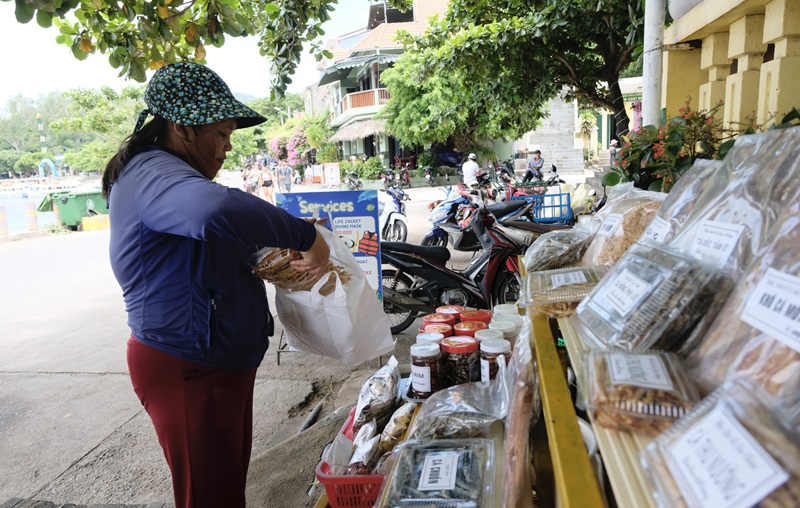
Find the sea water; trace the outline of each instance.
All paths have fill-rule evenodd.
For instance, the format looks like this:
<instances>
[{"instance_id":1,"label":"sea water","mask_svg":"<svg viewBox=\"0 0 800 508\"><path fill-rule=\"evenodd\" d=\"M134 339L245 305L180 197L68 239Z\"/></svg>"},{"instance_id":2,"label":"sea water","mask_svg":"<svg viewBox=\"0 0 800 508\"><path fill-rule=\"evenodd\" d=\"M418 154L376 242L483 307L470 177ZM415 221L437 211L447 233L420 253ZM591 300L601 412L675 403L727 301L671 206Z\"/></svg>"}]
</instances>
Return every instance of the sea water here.
<instances>
[{"instance_id":1,"label":"sea water","mask_svg":"<svg viewBox=\"0 0 800 508\"><path fill-rule=\"evenodd\" d=\"M45 192L29 192L25 194L15 193L8 195L0 194L0 206L4 206L8 225L9 235L25 233L30 231L29 225L28 210L29 203L34 203L35 208L39 206L43 199L48 194ZM56 224L56 216L55 212L37 212L38 229L42 230Z\"/></svg>"}]
</instances>

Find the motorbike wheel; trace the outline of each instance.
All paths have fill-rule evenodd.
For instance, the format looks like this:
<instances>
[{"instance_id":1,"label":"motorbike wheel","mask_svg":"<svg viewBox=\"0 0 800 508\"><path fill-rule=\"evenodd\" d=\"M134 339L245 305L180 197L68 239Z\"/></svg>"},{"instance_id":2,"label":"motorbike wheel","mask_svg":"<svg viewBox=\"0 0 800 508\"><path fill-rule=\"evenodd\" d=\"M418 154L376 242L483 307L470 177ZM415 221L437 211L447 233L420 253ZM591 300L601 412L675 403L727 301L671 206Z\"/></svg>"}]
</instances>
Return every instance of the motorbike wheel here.
<instances>
[{"instance_id":1,"label":"motorbike wheel","mask_svg":"<svg viewBox=\"0 0 800 508\"><path fill-rule=\"evenodd\" d=\"M406 242L408 233L407 226L404 222L398 221L394 224L392 234L391 232L392 240L390 241L399 242Z\"/></svg>"},{"instance_id":2,"label":"motorbike wheel","mask_svg":"<svg viewBox=\"0 0 800 508\"><path fill-rule=\"evenodd\" d=\"M437 236L432 236L424 238L421 243L422 246L440 246L447 247L448 243L448 239L446 235L441 237Z\"/></svg>"},{"instance_id":3,"label":"motorbike wheel","mask_svg":"<svg viewBox=\"0 0 800 508\"><path fill-rule=\"evenodd\" d=\"M493 297L495 305L509 303L514 303L519 299L521 286L518 274L505 270L500 270L496 276L494 287L494 292Z\"/></svg>"},{"instance_id":4,"label":"motorbike wheel","mask_svg":"<svg viewBox=\"0 0 800 508\"><path fill-rule=\"evenodd\" d=\"M400 309L395 307L384 299L383 304L384 312L387 316L391 325L391 333L396 334L400 333L406 329L413 323L417 316L417 311ZM384 269L382 272L382 286L387 287L402 294L409 294L413 282L411 278L404 274L398 275L396 270L390 269Z\"/></svg>"},{"instance_id":5,"label":"motorbike wheel","mask_svg":"<svg viewBox=\"0 0 800 508\"><path fill-rule=\"evenodd\" d=\"M355 190L362 190L363 188L363 184L362 182L358 182L358 183Z\"/></svg>"},{"instance_id":6,"label":"motorbike wheel","mask_svg":"<svg viewBox=\"0 0 800 508\"><path fill-rule=\"evenodd\" d=\"M431 177L428 181L430 187L434 187L435 185L435 180L432 178Z\"/></svg>"},{"instance_id":7,"label":"motorbike wheel","mask_svg":"<svg viewBox=\"0 0 800 508\"><path fill-rule=\"evenodd\" d=\"M388 179L384 179L384 189L388 190L392 185L392 184Z\"/></svg>"}]
</instances>

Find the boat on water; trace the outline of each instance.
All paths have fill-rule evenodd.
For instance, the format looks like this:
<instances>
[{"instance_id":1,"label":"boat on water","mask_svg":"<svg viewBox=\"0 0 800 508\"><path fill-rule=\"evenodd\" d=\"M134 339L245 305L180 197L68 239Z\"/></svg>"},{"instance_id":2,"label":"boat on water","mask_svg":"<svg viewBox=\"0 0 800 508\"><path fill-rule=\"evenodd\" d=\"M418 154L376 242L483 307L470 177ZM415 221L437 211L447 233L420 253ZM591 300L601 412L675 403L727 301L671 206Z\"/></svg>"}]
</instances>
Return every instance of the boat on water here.
<instances>
[{"instance_id":1,"label":"boat on water","mask_svg":"<svg viewBox=\"0 0 800 508\"><path fill-rule=\"evenodd\" d=\"M87 183L84 179L72 177L63 177L59 178L32 178L0 180L0 196L7 197L18 197L25 198L53 193L73 191L90 188L98 188L98 183L93 184Z\"/></svg>"}]
</instances>

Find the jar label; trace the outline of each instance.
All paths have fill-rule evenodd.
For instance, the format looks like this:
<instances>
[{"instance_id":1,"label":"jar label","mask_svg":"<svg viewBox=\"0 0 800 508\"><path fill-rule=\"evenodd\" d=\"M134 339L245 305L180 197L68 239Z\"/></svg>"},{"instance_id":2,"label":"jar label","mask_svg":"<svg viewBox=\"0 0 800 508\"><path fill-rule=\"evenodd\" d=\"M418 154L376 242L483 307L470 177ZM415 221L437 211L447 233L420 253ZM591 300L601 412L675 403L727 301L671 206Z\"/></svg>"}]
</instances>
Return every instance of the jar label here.
<instances>
[{"instance_id":1,"label":"jar label","mask_svg":"<svg viewBox=\"0 0 800 508\"><path fill-rule=\"evenodd\" d=\"M432 391L431 384L431 368L428 366L419 366L411 364L411 375L412 389L419 393L429 393Z\"/></svg>"},{"instance_id":2,"label":"jar label","mask_svg":"<svg viewBox=\"0 0 800 508\"><path fill-rule=\"evenodd\" d=\"M489 360L481 358L480 360L481 374L481 382L490 382L490 364Z\"/></svg>"}]
</instances>

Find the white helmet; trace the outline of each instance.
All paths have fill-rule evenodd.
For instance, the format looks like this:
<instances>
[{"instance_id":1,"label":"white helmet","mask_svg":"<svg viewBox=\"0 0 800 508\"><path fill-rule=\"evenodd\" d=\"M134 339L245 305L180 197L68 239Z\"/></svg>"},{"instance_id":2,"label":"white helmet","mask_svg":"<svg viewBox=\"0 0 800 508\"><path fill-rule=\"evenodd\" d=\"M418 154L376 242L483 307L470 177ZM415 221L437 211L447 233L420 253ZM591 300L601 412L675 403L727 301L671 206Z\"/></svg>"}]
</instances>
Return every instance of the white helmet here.
<instances>
[{"instance_id":1,"label":"white helmet","mask_svg":"<svg viewBox=\"0 0 800 508\"><path fill-rule=\"evenodd\" d=\"M474 160L476 159L476 157L475 153L470 153L468 157L469 159Z\"/></svg>"}]
</instances>

